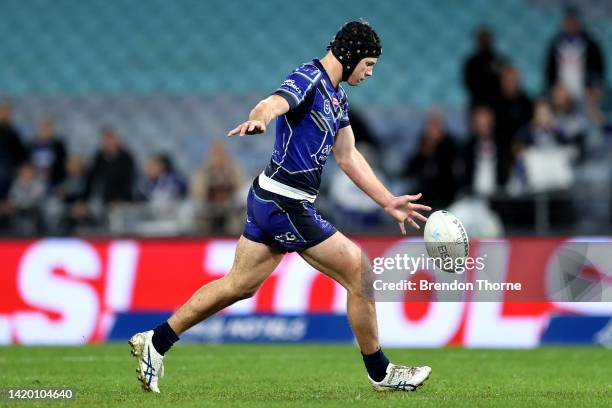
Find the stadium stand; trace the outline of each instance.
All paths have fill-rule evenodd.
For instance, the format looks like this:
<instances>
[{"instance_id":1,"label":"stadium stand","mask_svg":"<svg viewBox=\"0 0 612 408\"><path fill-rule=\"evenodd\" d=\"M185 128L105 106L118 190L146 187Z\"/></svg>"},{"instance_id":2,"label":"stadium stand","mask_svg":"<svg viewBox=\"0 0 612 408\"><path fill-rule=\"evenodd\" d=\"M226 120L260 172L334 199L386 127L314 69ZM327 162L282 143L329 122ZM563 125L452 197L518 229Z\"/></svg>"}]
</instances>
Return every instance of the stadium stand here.
<instances>
[{"instance_id":1,"label":"stadium stand","mask_svg":"<svg viewBox=\"0 0 612 408\"><path fill-rule=\"evenodd\" d=\"M32 1L4 0L0 17L0 59L0 96L8 96L15 104L15 120L26 139L33 133L33 124L43 116L53 116L71 152L87 157L94 151L102 125L114 125L141 165L151 155L161 151L172 153L181 172L191 175L200 164L212 139L222 137L230 126L244 118L252 104L275 88L296 64L322 54L334 30L348 19L363 17L376 26L383 40L383 56L376 68L376 76L365 86L349 90L353 106L368 106L362 112L384 144L382 167L387 174L396 175L414 150L424 112L432 106L441 106L452 134L466 135L464 106L466 99L461 79L461 63L470 51L474 29L484 22L493 29L500 52L510 57L521 73L522 82L529 93L536 96L542 89L545 52L561 18L561 2L542 0L499 0L494 7L486 0L427 2L384 1L374 6L367 0L353 0L350 11L339 2L236 1L232 2L185 0L173 2L158 0L135 2L127 0L74 2L69 0ZM248 176L254 176L267 160L272 140L261 136L228 145L233 155L240 157ZM612 55L612 29L610 8L595 0L584 3L589 26L608 55ZM577 177L591 180L594 172L599 183L605 183L611 172L592 171L593 166L601 166L601 160L585 165L585 174ZM612 64L607 65L607 76L612 79ZM316 14L316 21L301 17ZM249 16L246 23L241 16Z\"/></svg>"}]
</instances>

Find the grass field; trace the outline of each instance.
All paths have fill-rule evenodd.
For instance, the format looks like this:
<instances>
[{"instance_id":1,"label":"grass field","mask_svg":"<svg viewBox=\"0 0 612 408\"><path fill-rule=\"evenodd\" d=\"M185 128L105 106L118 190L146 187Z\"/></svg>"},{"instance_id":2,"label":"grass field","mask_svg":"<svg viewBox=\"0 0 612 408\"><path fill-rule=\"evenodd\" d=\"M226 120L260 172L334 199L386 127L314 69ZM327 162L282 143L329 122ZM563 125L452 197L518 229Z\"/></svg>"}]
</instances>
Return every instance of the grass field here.
<instances>
[{"instance_id":1,"label":"grass field","mask_svg":"<svg viewBox=\"0 0 612 408\"><path fill-rule=\"evenodd\" d=\"M429 364L434 371L423 387L412 393L375 393L370 387L357 349L349 346L241 345L180 345L168 353L166 360L166 376L160 383L161 395L142 393L136 379L135 360L130 356L127 343L82 347L0 347L0 387L36 388L49 387L70 387L76 391L76 400L64 404L43 402L3 403L7 406L20 406L173 407L232 406L245 407L342 406L418 406L422 407L461 406L612 406L612 351L599 348L543 348L532 350L390 349L385 352L394 362L416 365Z\"/></svg>"}]
</instances>

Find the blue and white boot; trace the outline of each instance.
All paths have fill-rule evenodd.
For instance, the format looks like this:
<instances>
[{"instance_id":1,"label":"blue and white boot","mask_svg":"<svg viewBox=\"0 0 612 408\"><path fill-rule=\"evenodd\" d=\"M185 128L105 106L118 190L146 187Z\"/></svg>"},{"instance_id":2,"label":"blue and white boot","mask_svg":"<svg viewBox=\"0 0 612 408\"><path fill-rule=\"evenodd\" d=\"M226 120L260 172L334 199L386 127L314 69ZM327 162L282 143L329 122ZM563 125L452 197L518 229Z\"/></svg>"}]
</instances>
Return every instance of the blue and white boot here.
<instances>
[{"instance_id":1,"label":"blue and white boot","mask_svg":"<svg viewBox=\"0 0 612 408\"><path fill-rule=\"evenodd\" d=\"M429 366L417 367L411 367L396 365L390 363L387 367L386 372L387 374L384 379L379 382L374 381L368 375L368 378L376 391L414 391L428 378L432 370Z\"/></svg>"},{"instance_id":2,"label":"blue and white boot","mask_svg":"<svg viewBox=\"0 0 612 408\"><path fill-rule=\"evenodd\" d=\"M137 358L138 362L138 366L137 370L138 375L138 379L142 384L144 390L156 393L160 393L158 385L158 380L163 377L164 373L163 356L157 352L152 343L153 330L135 334L128 342L131 348L131 354Z\"/></svg>"}]
</instances>

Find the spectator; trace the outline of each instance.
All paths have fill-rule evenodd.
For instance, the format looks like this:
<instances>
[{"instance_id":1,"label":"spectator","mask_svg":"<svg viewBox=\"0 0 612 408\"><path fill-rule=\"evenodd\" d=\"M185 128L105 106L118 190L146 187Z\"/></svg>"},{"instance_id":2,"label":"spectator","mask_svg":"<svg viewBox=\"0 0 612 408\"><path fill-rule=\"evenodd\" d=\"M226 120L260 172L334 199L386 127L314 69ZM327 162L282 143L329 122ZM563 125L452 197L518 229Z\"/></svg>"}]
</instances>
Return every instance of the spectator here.
<instances>
[{"instance_id":1,"label":"spectator","mask_svg":"<svg viewBox=\"0 0 612 408\"><path fill-rule=\"evenodd\" d=\"M551 108L547 100L541 99L535 103L533 120L529 124L519 131L516 145L514 150L516 159L513 170L513 176L507 190L512 194L520 194L525 192L564 191L570 188L573 178L572 160L576 155L574 149L565 147L569 144L563 137L562 133L556 128Z\"/></svg>"},{"instance_id":2,"label":"spectator","mask_svg":"<svg viewBox=\"0 0 612 408\"><path fill-rule=\"evenodd\" d=\"M454 198L458 185L454 174L453 167L455 160L455 144L445 126L442 114L438 111L433 110L428 113L416 155L410 160L403 174L409 176L417 183L413 191L423 193L423 202L433 207L447 207Z\"/></svg>"},{"instance_id":3,"label":"spectator","mask_svg":"<svg viewBox=\"0 0 612 408\"><path fill-rule=\"evenodd\" d=\"M494 103L499 91L499 77L503 59L496 50L493 43L493 36L487 27L481 27L476 34L475 39L475 51L469 56L464 64L463 72L464 84L467 90L469 97L470 109L481 104L492 106Z\"/></svg>"},{"instance_id":4,"label":"spectator","mask_svg":"<svg viewBox=\"0 0 612 408\"><path fill-rule=\"evenodd\" d=\"M10 103L6 101L0 101L0 200L4 200L7 196L12 181L15 177L17 169L24 160L26 156L26 150L22 143L20 135L12 123L12 107Z\"/></svg>"},{"instance_id":5,"label":"spectator","mask_svg":"<svg viewBox=\"0 0 612 408\"><path fill-rule=\"evenodd\" d=\"M604 58L600 47L587 31L583 29L577 9L569 6L566 10L561 31L553 38L548 51L546 70L546 78L549 89L559 82L564 85L572 97L579 101L583 101L587 90L591 88L603 88L605 68Z\"/></svg>"},{"instance_id":6,"label":"spectator","mask_svg":"<svg viewBox=\"0 0 612 408\"><path fill-rule=\"evenodd\" d=\"M601 88L593 87L587 93L586 110L586 116L588 119L589 125L604 133L609 133L612 126L612 122L607 116L612 110L611 104L612 100L612 96L610 92L606 92L606 90Z\"/></svg>"},{"instance_id":7,"label":"spectator","mask_svg":"<svg viewBox=\"0 0 612 408\"><path fill-rule=\"evenodd\" d=\"M83 200L85 197L87 180L85 163L79 156L71 156L66 163L66 176L62 182L55 188L55 193L58 198L65 203L73 203L79 200Z\"/></svg>"},{"instance_id":8,"label":"spectator","mask_svg":"<svg viewBox=\"0 0 612 408\"><path fill-rule=\"evenodd\" d=\"M175 170L172 162L169 156L165 154L159 154L149 159L145 171L145 178L141 184L139 190L140 196L147 201L154 213L165 212L172 209L177 201L185 197L186 193L186 188L185 183Z\"/></svg>"},{"instance_id":9,"label":"spectator","mask_svg":"<svg viewBox=\"0 0 612 408\"><path fill-rule=\"evenodd\" d=\"M476 197L465 197L453 203L449 210L454 215L460 219L465 228L468 235L471 239L485 239L502 238L505 236L504 229L501 217L490 207L486 200Z\"/></svg>"},{"instance_id":10,"label":"spectator","mask_svg":"<svg viewBox=\"0 0 612 408\"><path fill-rule=\"evenodd\" d=\"M101 137L101 145L100 149L96 154L91 168L88 175L86 195L88 199L98 200L104 204L127 202L133 201L134 195L135 169L133 158L131 154L121 146L119 138L115 130L107 127L102 130Z\"/></svg>"},{"instance_id":11,"label":"spectator","mask_svg":"<svg viewBox=\"0 0 612 408\"><path fill-rule=\"evenodd\" d=\"M211 145L207 159L195 176L192 183L192 192L194 199L198 202L200 209L198 216L199 224L205 231L218 234L228 234L235 231L239 225L236 221L241 219L237 214L236 194L241 188L243 181L242 172L238 164L234 162L224 144L217 140Z\"/></svg>"},{"instance_id":12,"label":"spectator","mask_svg":"<svg viewBox=\"0 0 612 408\"><path fill-rule=\"evenodd\" d=\"M557 146L562 144L566 144L562 134L556 126L550 105L545 99L539 99L534 106L534 113L533 120L526 126L519 131L517 137L518 144L526 147L533 146L542 147Z\"/></svg>"},{"instance_id":13,"label":"spectator","mask_svg":"<svg viewBox=\"0 0 612 408\"><path fill-rule=\"evenodd\" d=\"M506 181L502 176L509 173L510 169L503 169L501 166L502 162L497 158L498 154L494 133L495 127L495 118L493 112L489 107L482 105L474 108L471 118L471 127L470 136L464 152L459 160L462 164L461 168L464 176L464 185L469 192L481 196L490 196L496 192L499 188L503 187Z\"/></svg>"},{"instance_id":14,"label":"spectator","mask_svg":"<svg viewBox=\"0 0 612 408\"><path fill-rule=\"evenodd\" d=\"M30 235L40 233L42 218L41 208L45 197L46 186L43 180L37 173L35 167L31 164L26 162L20 166L17 177L11 187L8 197L8 201L9 205L8 210L13 216L15 231L20 235Z\"/></svg>"},{"instance_id":15,"label":"spectator","mask_svg":"<svg viewBox=\"0 0 612 408\"><path fill-rule=\"evenodd\" d=\"M574 145L579 153L580 160L584 158L586 139L587 125L585 116L578 110L576 104L565 87L559 83L552 88L551 93L551 103L554 126L560 134L561 141L565 144Z\"/></svg>"},{"instance_id":16,"label":"spectator","mask_svg":"<svg viewBox=\"0 0 612 408\"><path fill-rule=\"evenodd\" d=\"M53 188L59 184L65 177L66 157L66 150L64 144L56 134L54 124L52 118L45 118L39 122L35 140L30 147L30 161L37 170L39 175L46 181L48 188Z\"/></svg>"},{"instance_id":17,"label":"spectator","mask_svg":"<svg viewBox=\"0 0 612 408\"><path fill-rule=\"evenodd\" d=\"M88 208L85 202L87 183L87 173L85 163L80 157L72 156L67 160L66 167L66 178L55 188L55 195L60 204L58 214L51 214L58 220L49 220L50 216L47 217L48 221L48 225L55 225L55 230L59 233L68 233L76 227L84 225L92 221L90 218Z\"/></svg>"},{"instance_id":18,"label":"spectator","mask_svg":"<svg viewBox=\"0 0 612 408\"><path fill-rule=\"evenodd\" d=\"M514 157L512 149L516 139L517 132L531 120L532 112L532 102L523 90L521 89L519 73L516 68L510 65L506 65L501 69L500 84L500 93L495 105L495 131L497 151L497 157L499 168L501 172L498 179L501 184L505 184L509 177L509 169L513 168Z\"/></svg>"}]
</instances>

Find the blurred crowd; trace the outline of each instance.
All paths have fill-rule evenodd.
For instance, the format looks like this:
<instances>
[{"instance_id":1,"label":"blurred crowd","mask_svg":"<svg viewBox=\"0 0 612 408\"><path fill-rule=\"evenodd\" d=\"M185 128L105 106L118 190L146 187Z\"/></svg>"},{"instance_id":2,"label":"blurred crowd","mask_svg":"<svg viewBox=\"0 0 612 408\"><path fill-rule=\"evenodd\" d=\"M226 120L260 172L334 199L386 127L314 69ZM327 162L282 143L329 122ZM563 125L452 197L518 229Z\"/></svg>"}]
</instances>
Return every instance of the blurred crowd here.
<instances>
[{"instance_id":1,"label":"blurred crowd","mask_svg":"<svg viewBox=\"0 0 612 408\"><path fill-rule=\"evenodd\" d=\"M464 197L478 198L480 213L493 210L506 219L524 218L514 202L510 214L504 206L508 197L523 197L543 192L567 194L575 181L574 169L593 154L593 138L602 138L611 128L605 113L605 59L597 42L583 25L576 10L569 8L559 30L551 41L542 71L546 86L539 95L528 95L521 85L520 73L509 55L503 55L497 50L492 32L484 26L475 35L475 48L462 67L468 102L466 121L469 134L458 137L447 126L442 111L432 108L426 115L415 151L399 174L386 174L377 168L379 148L376 137L358 115L352 112L351 121L361 150L382 178L408 180L410 192L422 192L426 203L444 209ZM21 135L12 121L12 106L8 100L0 103L0 233L22 235L50 234L57 235L106 231L113 234L130 233L160 235L185 234L236 234L242 226L245 192L250 181L241 167L231 156L222 141L212 143L197 173L187 176L178 170L168 153L152 155L141 169L116 128L109 126L100 129L98 150L89 158L73 155L56 130L52 118L44 118L37 124L35 135ZM381 222L380 210L370 201L362 200L346 177L333 175L325 200L342 213L347 225L376 225ZM555 206L567 220L572 207Z\"/></svg>"},{"instance_id":2,"label":"blurred crowd","mask_svg":"<svg viewBox=\"0 0 612 408\"><path fill-rule=\"evenodd\" d=\"M446 127L443 115L434 109L427 114L416 153L407 164L404 175L413 178L415 190L422 192L426 201L436 207L446 207L463 197L476 197L500 214L506 223L533 223L534 202L525 204L524 198L533 198L544 193L551 199L546 210L556 224L573 222L575 209L571 202L571 190L576 181L576 170L588 159L597 155L602 142L610 133L610 124L604 112L605 78L605 60L600 46L584 26L576 9L567 8L561 27L550 43L542 70L545 86L540 95L530 95L523 89L519 70L512 62L511 56L500 53L496 48L492 31L483 26L476 34L474 50L463 63L463 79L468 99L468 137L457 137Z\"/></svg>"},{"instance_id":3,"label":"blurred crowd","mask_svg":"<svg viewBox=\"0 0 612 408\"><path fill-rule=\"evenodd\" d=\"M178 233L205 233L226 234L238 232L242 209L236 193L244 186L241 168L232 159L221 141L212 145L201 167L189 180L178 171L169 155L162 153L150 157L143 168L139 169L132 153L122 142L116 129L107 126L101 129L98 149L89 160L69 153L51 118L44 118L39 122L31 143L25 144L22 137L12 122L12 105L4 100L0 105L0 231L5 234L28 235L44 234L61 235L76 233L128 233L172 235Z\"/></svg>"}]
</instances>

